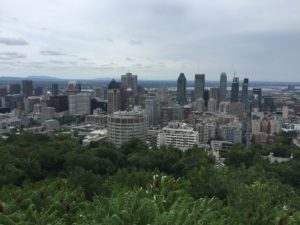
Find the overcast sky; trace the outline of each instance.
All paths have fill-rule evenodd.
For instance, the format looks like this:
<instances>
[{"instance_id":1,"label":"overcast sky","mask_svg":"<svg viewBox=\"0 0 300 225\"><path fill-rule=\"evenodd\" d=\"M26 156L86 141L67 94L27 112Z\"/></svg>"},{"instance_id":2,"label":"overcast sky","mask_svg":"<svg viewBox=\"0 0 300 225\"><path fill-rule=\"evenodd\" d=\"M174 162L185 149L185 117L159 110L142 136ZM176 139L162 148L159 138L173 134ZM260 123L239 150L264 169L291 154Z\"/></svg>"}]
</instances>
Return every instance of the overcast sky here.
<instances>
[{"instance_id":1,"label":"overcast sky","mask_svg":"<svg viewBox=\"0 0 300 225\"><path fill-rule=\"evenodd\" d=\"M138 75L140 79L177 79L180 72L185 72L187 79L193 79L195 73L205 73L208 80L218 80L221 72L225 70L230 80L234 72L240 77L248 77L252 80L300 81L300 0L294 0L171 0L0 0L0 76L17 76L40 75L54 76L64 78L90 78L113 77L119 78L122 73L131 72Z\"/></svg>"}]
</instances>

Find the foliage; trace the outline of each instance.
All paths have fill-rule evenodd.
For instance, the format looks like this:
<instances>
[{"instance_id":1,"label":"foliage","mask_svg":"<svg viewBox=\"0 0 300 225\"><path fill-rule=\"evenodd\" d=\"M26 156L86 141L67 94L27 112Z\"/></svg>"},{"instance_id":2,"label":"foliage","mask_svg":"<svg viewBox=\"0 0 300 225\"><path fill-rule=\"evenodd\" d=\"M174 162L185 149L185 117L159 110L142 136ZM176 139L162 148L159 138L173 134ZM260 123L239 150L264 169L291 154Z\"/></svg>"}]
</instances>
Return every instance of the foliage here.
<instances>
[{"instance_id":1,"label":"foliage","mask_svg":"<svg viewBox=\"0 0 300 225\"><path fill-rule=\"evenodd\" d=\"M147 145L138 140L132 140L118 147L108 142L104 142L83 148L77 140L66 136L51 137L26 133L19 135L12 135L6 140L1 140L0 153L0 224L138 224L233 224L300 224L300 218L300 160L297 156L289 162L272 164L264 157L269 150L278 146L274 145L266 146L254 145L247 150L241 145L236 145L225 156L225 166L216 167L214 159L202 149L195 147L184 152L174 148L165 146L158 148L149 149ZM288 143L279 142L279 146L290 149L296 156L300 154L300 150Z\"/></svg>"}]
</instances>

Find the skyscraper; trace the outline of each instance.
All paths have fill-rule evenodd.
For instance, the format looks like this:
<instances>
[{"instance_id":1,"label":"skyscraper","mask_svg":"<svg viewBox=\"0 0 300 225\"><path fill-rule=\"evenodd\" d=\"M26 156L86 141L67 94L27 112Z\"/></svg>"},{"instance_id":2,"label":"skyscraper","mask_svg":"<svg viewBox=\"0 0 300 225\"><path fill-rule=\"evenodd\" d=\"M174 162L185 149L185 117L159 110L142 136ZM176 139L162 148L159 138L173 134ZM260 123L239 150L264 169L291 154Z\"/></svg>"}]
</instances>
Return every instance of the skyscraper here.
<instances>
[{"instance_id":1,"label":"skyscraper","mask_svg":"<svg viewBox=\"0 0 300 225\"><path fill-rule=\"evenodd\" d=\"M14 84L10 84L9 87L9 94L20 94L21 90L21 85L17 83L12 83Z\"/></svg>"},{"instance_id":2,"label":"skyscraper","mask_svg":"<svg viewBox=\"0 0 300 225\"><path fill-rule=\"evenodd\" d=\"M244 78L244 79L242 87L242 102L244 105L246 110L247 109L249 108L248 96L248 92L249 80L248 78Z\"/></svg>"},{"instance_id":3,"label":"skyscraper","mask_svg":"<svg viewBox=\"0 0 300 225\"><path fill-rule=\"evenodd\" d=\"M226 100L227 90L227 76L225 72L222 72L220 76L220 101L224 101Z\"/></svg>"},{"instance_id":4,"label":"skyscraper","mask_svg":"<svg viewBox=\"0 0 300 225\"><path fill-rule=\"evenodd\" d=\"M234 77L233 79L231 93L231 102L238 102L239 100L239 79L238 77Z\"/></svg>"},{"instance_id":5,"label":"skyscraper","mask_svg":"<svg viewBox=\"0 0 300 225\"><path fill-rule=\"evenodd\" d=\"M196 101L199 98L203 98L204 96L205 80L205 74L195 74L194 91L194 97Z\"/></svg>"},{"instance_id":6,"label":"skyscraper","mask_svg":"<svg viewBox=\"0 0 300 225\"><path fill-rule=\"evenodd\" d=\"M258 110L256 111L261 111L262 109L262 89L260 88L253 88L252 95L252 108Z\"/></svg>"},{"instance_id":7,"label":"skyscraper","mask_svg":"<svg viewBox=\"0 0 300 225\"><path fill-rule=\"evenodd\" d=\"M109 83L108 88L108 100L107 113L110 114L121 109L121 96L120 83L116 82L114 79Z\"/></svg>"},{"instance_id":8,"label":"skyscraper","mask_svg":"<svg viewBox=\"0 0 300 225\"><path fill-rule=\"evenodd\" d=\"M51 87L52 92L52 96L58 96L59 92L59 87L58 83L53 83Z\"/></svg>"},{"instance_id":9,"label":"skyscraper","mask_svg":"<svg viewBox=\"0 0 300 225\"><path fill-rule=\"evenodd\" d=\"M122 88L127 90L128 89L132 89L133 95L136 96L137 96L138 92L137 75L133 75L132 73L126 73L126 74L121 76L121 86Z\"/></svg>"},{"instance_id":10,"label":"skyscraper","mask_svg":"<svg viewBox=\"0 0 300 225\"><path fill-rule=\"evenodd\" d=\"M24 97L34 96L33 95L33 81L31 80L24 80L22 81L23 93Z\"/></svg>"},{"instance_id":11,"label":"skyscraper","mask_svg":"<svg viewBox=\"0 0 300 225\"><path fill-rule=\"evenodd\" d=\"M182 105L183 105L187 102L186 91L186 81L187 83L184 73L180 73L180 74L177 81L177 102Z\"/></svg>"}]
</instances>

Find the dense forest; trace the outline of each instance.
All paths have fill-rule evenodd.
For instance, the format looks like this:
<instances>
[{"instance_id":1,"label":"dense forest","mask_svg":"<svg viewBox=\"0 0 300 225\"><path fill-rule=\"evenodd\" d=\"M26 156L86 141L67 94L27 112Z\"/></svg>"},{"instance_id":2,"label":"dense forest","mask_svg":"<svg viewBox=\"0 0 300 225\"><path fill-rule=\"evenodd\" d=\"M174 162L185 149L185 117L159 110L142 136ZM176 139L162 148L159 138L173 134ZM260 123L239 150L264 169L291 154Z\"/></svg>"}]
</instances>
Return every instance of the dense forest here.
<instances>
[{"instance_id":1,"label":"dense forest","mask_svg":"<svg viewBox=\"0 0 300 225\"><path fill-rule=\"evenodd\" d=\"M214 158L202 149L196 147L184 152L172 147L151 148L138 140L132 140L118 147L109 142L93 143L88 147L82 147L79 140L64 136L52 137L23 133L11 135L6 139L0 139L0 224L7 225L23 224L34 225L90 224L125 225L151 225L227 224L232 225L253 224L257 225L264 224L300 224L300 150L291 144L291 137L282 134L277 144L264 146L254 145L247 149L242 145L235 145L225 156L225 166L216 166ZM283 163L270 163L266 157L271 151L276 156L288 157L292 154L294 159Z\"/></svg>"}]
</instances>

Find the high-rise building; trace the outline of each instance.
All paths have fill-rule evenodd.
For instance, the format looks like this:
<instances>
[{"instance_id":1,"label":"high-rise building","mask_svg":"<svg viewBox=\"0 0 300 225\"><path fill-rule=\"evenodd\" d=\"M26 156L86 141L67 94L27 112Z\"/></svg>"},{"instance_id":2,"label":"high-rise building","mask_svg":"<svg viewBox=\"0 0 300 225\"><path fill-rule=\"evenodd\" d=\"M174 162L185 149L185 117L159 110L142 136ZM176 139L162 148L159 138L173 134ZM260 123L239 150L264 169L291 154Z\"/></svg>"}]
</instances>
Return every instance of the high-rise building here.
<instances>
[{"instance_id":1,"label":"high-rise building","mask_svg":"<svg viewBox=\"0 0 300 225\"><path fill-rule=\"evenodd\" d=\"M110 114L114 112L119 111L121 108L121 90L120 83L116 82L114 79L109 83L108 88L107 94L108 96L108 103L107 110L108 114Z\"/></svg>"},{"instance_id":2,"label":"high-rise building","mask_svg":"<svg viewBox=\"0 0 300 225\"><path fill-rule=\"evenodd\" d=\"M43 95L43 87L37 86L39 87L35 87L34 90L34 96L39 96Z\"/></svg>"},{"instance_id":3,"label":"high-rise building","mask_svg":"<svg viewBox=\"0 0 300 225\"><path fill-rule=\"evenodd\" d=\"M22 83L23 93L24 97L34 96L33 95L33 81L31 80L23 80Z\"/></svg>"},{"instance_id":4,"label":"high-rise building","mask_svg":"<svg viewBox=\"0 0 300 225\"><path fill-rule=\"evenodd\" d=\"M145 107L147 115L148 122L148 126L155 126L159 124L160 118L160 110L159 103L156 97L150 97L145 100Z\"/></svg>"},{"instance_id":5,"label":"high-rise building","mask_svg":"<svg viewBox=\"0 0 300 225\"><path fill-rule=\"evenodd\" d=\"M69 114L72 115L89 115L91 112L91 98L90 94L84 93L80 93L78 94L70 95L68 96L69 108Z\"/></svg>"},{"instance_id":6,"label":"high-rise building","mask_svg":"<svg viewBox=\"0 0 300 225\"><path fill-rule=\"evenodd\" d=\"M169 100L168 94L168 90L167 87L161 87L157 89L156 94L156 95L158 99L160 104L168 104Z\"/></svg>"},{"instance_id":7,"label":"high-rise building","mask_svg":"<svg viewBox=\"0 0 300 225\"><path fill-rule=\"evenodd\" d=\"M220 98L220 88L216 87L211 87L213 88L210 88L209 96L211 100L212 99L216 100L217 108L217 109L219 108Z\"/></svg>"},{"instance_id":8,"label":"high-rise building","mask_svg":"<svg viewBox=\"0 0 300 225\"><path fill-rule=\"evenodd\" d=\"M231 102L238 102L239 100L239 79L238 77L234 77L233 79L231 91Z\"/></svg>"},{"instance_id":9,"label":"high-rise building","mask_svg":"<svg viewBox=\"0 0 300 225\"><path fill-rule=\"evenodd\" d=\"M208 107L208 102L210 98L209 91L210 90L206 89L204 91L204 103L205 107Z\"/></svg>"},{"instance_id":10,"label":"high-rise building","mask_svg":"<svg viewBox=\"0 0 300 225\"><path fill-rule=\"evenodd\" d=\"M81 84L76 81L69 81L65 90L65 93L68 95L73 95L77 94L81 92Z\"/></svg>"},{"instance_id":11,"label":"high-rise building","mask_svg":"<svg viewBox=\"0 0 300 225\"><path fill-rule=\"evenodd\" d=\"M274 100L272 96L264 96L263 99L264 104L263 105L263 110L266 112L271 112L275 111L275 107Z\"/></svg>"},{"instance_id":12,"label":"high-rise building","mask_svg":"<svg viewBox=\"0 0 300 225\"><path fill-rule=\"evenodd\" d=\"M0 86L0 97L5 97L7 94L7 86Z\"/></svg>"},{"instance_id":13,"label":"high-rise building","mask_svg":"<svg viewBox=\"0 0 300 225\"><path fill-rule=\"evenodd\" d=\"M243 84L242 87L242 102L244 105L245 109L249 109L248 93L249 80L248 78L244 78Z\"/></svg>"},{"instance_id":14,"label":"high-rise building","mask_svg":"<svg viewBox=\"0 0 300 225\"><path fill-rule=\"evenodd\" d=\"M135 111L119 111L111 114L107 117L108 139L117 145L121 145L124 142L129 140L133 138L137 138L143 141L146 141L147 135L147 119L145 115L141 112Z\"/></svg>"},{"instance_id":15,"label":"high-rise building","mask_svg":"<svg viewBox=\"0 0 300 225\"><path fill-rule=\"evenodd\" d=\"M20 94L21 92L21 85L17 83L13 83L15 84L10 84L9 87L9 94Z\"/></svg>"},{"instance_id":16,"label":"high-rise building","mask_svg":"<svg viewBox=\"0 0 300 225\"><path fill-rule=\"evenodd\" d=\"M227 76L225 72L222 72L220 76L220 102L223 101L227 100L226 99L227 93Z\"/></svg>"},{"instance_id":17,"label":"high-rise building","mask_svg":"<svg viewBox=\"0 0 300 225\"><path fill-rule=\"evenodd\" d=\"M194 89L194 97L196 101L199 98L204 98L205 79L205 74L195 74Z\"/></svg>"},{"instance_id":18,"label":"high-rise building","mask_svg":"<svg viewBox=\"0 0 300 225\"><path fill-rule=\"evenodd\" d=\"M51 86L52 96L58 96L59 94L59 87L58 83L53 83Z\"/></svg>"},{"instance_id":19,"label":"high-rise building","mask_svg":"<svg viewBox=\"0 0 300 225\"><path fill-rule=\"evenodd\" d=\"M253 110L256 109L256 111L261 111L262 109L262 89L260 88L253 88L252 95L252 108Z\"/></svg>"},{"instance_id":20,"label":"high-rise building","mask_svg":"<svg viewBox=\"0 0 300 225\"><path fill-rule=\"evenodd\" d=\"M138 92L138 86L137 75L133 75L132 73L126 73L126 74L121 76L121 87L127 90L127 89L131 89L133 94L133 96L137 96Z\"/></svg>"},{"instance_id":21,"label":"high-rise building","mask_svg":"<svg viewBox=\"0 0 300 225\"><path fill-rule=\"evenodd\" d=\"M216 112L217 110L217 101L214 99L210 99L208 102L208 104L207 111L210 112Z\"/></svg>"},{"instance_id":22,"label":"high-rise building","mask_svg":"<svg viewBox=\"0 0 300 225\"><path fill-rule=\"evenodd\" d=\"M68 111L69 107L68 98L69 97L65 95L61 95L59 96L50 96L49 104L48 105L49 107L53 107L55 108L55 112L59 113L63 112Z\"/></svg>"},{"instance_id":23,"label":"high-rise building","mask_svg":"<svg viewBox=\"0 0 300 225\"><path fill-rule=\"evenodd\" d=\"M185 76L184 73L180 73L180 74L177 81L177 101L180 105L184 105L187 101L186 89L186 85L187 81Z\"/></svg>"}]
</instances>

